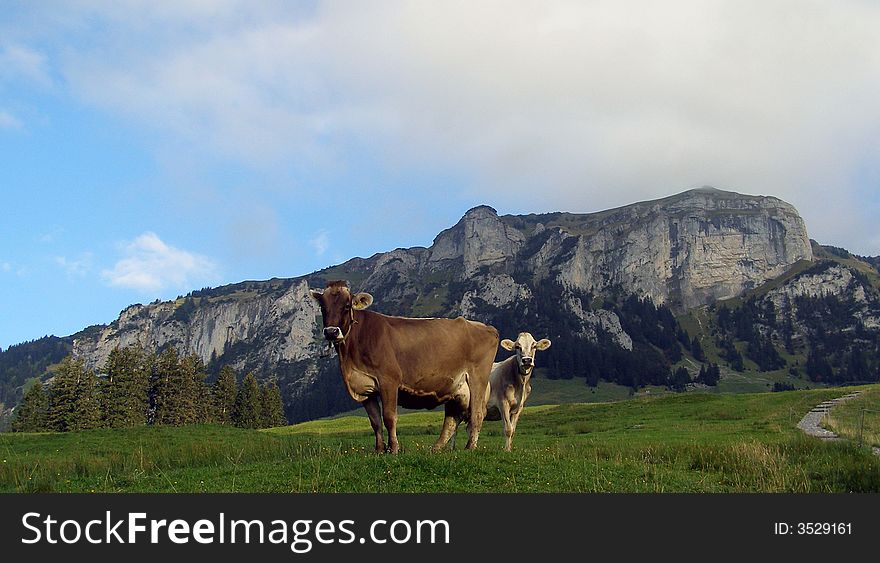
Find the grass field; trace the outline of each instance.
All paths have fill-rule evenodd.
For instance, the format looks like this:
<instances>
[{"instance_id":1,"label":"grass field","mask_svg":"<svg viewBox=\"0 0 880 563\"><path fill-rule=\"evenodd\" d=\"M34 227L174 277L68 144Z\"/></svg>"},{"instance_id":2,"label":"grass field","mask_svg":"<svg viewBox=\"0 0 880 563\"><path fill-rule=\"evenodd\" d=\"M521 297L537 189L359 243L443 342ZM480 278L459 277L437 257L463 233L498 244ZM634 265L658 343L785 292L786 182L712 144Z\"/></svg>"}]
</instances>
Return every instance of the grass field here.
<instances>
[{"instance_id":1,"label":"grass field","mask_svg":"<svg viewBox=\"0 0 880 563\"><path fill-rule=\"evenodd\" d=\"M178 428L150 427L122 430L101 430L64 434L0 434L0 491L98 491L435 492L457 491L466 492L809 492L880 491L880 459L848 442L826 443L802 435L794 426L806 411L823 400L843 395L847 390L825 389L793 392L733 395L689 394L644 398L608 403L534 406L523 415L511 454L503 452L500 422L487 422L477 451L454 450L435 454L428 451L439 431L441 412L408 413L400 417L401 455L374 455L369 424L362 416L350 416L261 431L211 426Z\"/></svg>"},{"instance_id":2,"label":"grass field","mask_svg":"<svg viewBox=\"0 0 880 563\"><path fill-rule=\"evenodd\" d=\"M867 389L859 396L851 400L845 401L834 407L824 420L824 426L846 439L869 446L880 447L880 386L874 386Z\"/></svg>"}]
</instances>

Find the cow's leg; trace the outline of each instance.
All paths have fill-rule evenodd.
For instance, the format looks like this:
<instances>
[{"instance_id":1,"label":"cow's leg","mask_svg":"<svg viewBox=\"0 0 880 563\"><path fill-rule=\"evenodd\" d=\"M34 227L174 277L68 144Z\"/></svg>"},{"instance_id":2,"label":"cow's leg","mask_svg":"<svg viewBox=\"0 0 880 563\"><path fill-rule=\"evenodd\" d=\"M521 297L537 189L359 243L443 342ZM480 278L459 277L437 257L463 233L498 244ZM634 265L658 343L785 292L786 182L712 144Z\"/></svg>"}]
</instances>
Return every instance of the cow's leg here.
<instances>
[{"instance_id":1,"label":"cow's leg","mask_svg":"<svg viewBox=\"0 0 880 563\"><path fill-rule=\"evenodd\" d=\"M451 440L451 449L454 450L456 449L456 441L458 429L460 422L461 421L457 420L456 421L455 427L452 433Z\"/></svg>"},{"instance_id":2,"label":"cow's leg","mask_svg":"<svg viewBox=\"0 0 880 563\"><path fill-rule=\"evenodd\" d=\"M468 423L469 438L465 449L476 449L483 421L486 414L488 395L488 373L491 367L491 362L489 362L489 369L485 369L486 373L482 379L487 382L485 385L475 385L471 387Z\"/></svg>"},{"instance_id":3,"label":"cow's leg","mask_svg":"<svg viewBox=\"0 0 880 563\"><path fill-rule=\"evenodd\" d=\"M439 438L432 447L432 451L439 452L444 448L451 437L455 434L460 418L460 411L461 407L454 401L449 401L444 405L445 415L443 424Z\"/></svg>"},{"instance_id":4,"label":"cow's leg","mask_svg":"<svg viewBox=\"0 0 880 563\"><path fill-rule=\"evenodd\" d=\"M503 423L505 438L505 445L504 450L509 452L512 448L512 439L514 431L514 423L512 422L510 410L510 403L506 400L502 400L500 407L501 415Z\"/></svg>"},{"instance_id":5,"label":"cow's leg","mask_svg":"<svg viewBox=\"0 0 880 563\"><path fill-rule=\"evenodd\" d=\"M523 391L522 397L516 407L515 411L511 415L511 431L510 435L512 439L515 434L517 427L519 419L524 410L525 403L530 393L530 386L527 384L525 389Z\"/></svg>"},{"instance_id":6,"label":"cow's leg","mask_svg":"<svg viewBox=\"0 0 880 563\"><path fill-rule=\"evenodd\" d=\"M512 414L511 419L514 431L515 433L518 422L518 421L524 409L524 407L520 407L516 412Z\"/></svg>"},{"instance_id":7,"label":"cow's leg","mask_svg":"<svg viewBox=\"0 0 880 563\"><path fill-rule=\"evenodd\" d=\"M382 417L378 396L372 395L362 403L369 417L370 423L375 435L375 448L377 453L383 453L385 449L385 443L383 438Z\"/></svg>"},{"instance_id":8,"label":"cow's leg","mask_svg":"<svg viewBox=\"0 0 880 563\"><path fill-rule=\"evenodd\" d=\"M387 451L393 454L399 453L399 445L396 432L397 414L397 396L398 390L396 387L392 389L381 389L382 409L384 423L388 433L388 446Z\"/></svg>"}]
</instances>

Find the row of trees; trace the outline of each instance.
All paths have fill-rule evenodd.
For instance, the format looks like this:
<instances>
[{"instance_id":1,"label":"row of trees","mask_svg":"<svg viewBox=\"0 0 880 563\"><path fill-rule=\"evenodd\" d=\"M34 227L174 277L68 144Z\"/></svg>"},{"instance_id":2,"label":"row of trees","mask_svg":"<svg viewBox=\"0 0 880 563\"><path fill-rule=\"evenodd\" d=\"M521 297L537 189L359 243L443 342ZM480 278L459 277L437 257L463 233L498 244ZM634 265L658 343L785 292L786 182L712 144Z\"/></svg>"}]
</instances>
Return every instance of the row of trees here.
<instances>
[{"instance_id":1,"label":"row of trees","mask_svg":"<svg viewBox=\"0 0 880 563\"><path fill-rule=\"evenodd\" d=\"M702 365L697 376L692 380L689 372L684 366L680 366L672 375L668 385L670 389L680 392L686 389L687 384L694 382L710 386L716 386L720 379L720 368L717 364L711 363Z\"/></svg>"},{"instance_id":2,"label":"row of trees","mask_svg":"<svg viewBox=\"0 0 880 563\"><path fill-rule=\"evenodd\" d=\"M12 431L70 431L97 428L116 428L148 425L228 424L246 428L280 426L286 424L279 387L273 381L261 385L253 373L247 374L239 384L235 372L227 366L223 368L215 382L209 386L204 363L195 355L182 357L171 347L156 356L135 347L113 349L99 376L85 367L83 360L68 356L61 363L49 385L45 387L38 379L27 392L15 413L12 425Z\"/></svg>"}]
</instances>

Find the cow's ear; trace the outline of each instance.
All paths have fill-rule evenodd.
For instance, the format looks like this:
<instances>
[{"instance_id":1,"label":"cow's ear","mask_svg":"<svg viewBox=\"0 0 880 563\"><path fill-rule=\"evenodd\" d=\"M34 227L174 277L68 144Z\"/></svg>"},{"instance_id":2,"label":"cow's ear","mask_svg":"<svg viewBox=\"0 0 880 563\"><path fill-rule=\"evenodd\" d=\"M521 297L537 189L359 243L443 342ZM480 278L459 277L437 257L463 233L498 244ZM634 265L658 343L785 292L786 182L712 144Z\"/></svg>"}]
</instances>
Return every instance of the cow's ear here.
<instances>
[{"instance_id":1,"label":"cow's ear","mask_svg":"<svg viewBox=\"0 0 880 563\"><path fill-rule=\"evenodd\" d=\"M370 294L365 292L361 292L353 296L352 301L352 307L357 310L362 310L368 308L373 302L373 298Z\"/></svg>"},{"instance_id":2,"label":"cow's ear","mask_svg":"<svg viewBox=\"0 0 880 563\"><path fill-rule=\"evenodd\" d=\"M515 346L514 342L508 339L505 339L500 342L501 347L505 349L505 350L512 351L514 350Z\"/></svg>"},{"instance_id":3,"label":"cow's ear","mask_svg":"<svg viewBox=\"0 0 880 563\"><path fill-rule=\"evenodd\" d=\"M323 294L323 290L319 289L309 289L310 294L313 299L320 300Z\"/></svg>"},{"instance_id":4,"label":"cow's ear","mask_svg":"<svg viewBox=\"0 0 880 563\"><path fill-rule=\"evenodd\" d=\"M551 346L551 342L550 340L545 338L537 342L536 347L537 345L537 350L541 351L545 350Z\"/></svg>"}]
</instances>

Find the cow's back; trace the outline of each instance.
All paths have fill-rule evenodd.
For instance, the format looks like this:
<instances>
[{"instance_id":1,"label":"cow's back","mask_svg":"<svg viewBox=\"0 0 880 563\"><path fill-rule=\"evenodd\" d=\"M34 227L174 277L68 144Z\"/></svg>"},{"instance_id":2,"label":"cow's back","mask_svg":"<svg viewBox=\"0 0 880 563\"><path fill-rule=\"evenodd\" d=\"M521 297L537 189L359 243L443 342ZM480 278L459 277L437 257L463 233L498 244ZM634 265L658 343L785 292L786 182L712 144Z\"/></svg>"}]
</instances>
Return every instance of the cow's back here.
<instances>
[{"instance_id":1,"label":"cow's back","mask_svg":"<svg viewBox=\"0 0 880 563\"><path fill-rule=\"evenodd\" d=\"M485 364L488 356L490 365L498 345L498 333L495 328L476 321L472 321L459 317L455 319L437 318L422 319L399 317L388 317L388 344L401 367L421 373L449 373L478 364Z\"/></svg>"}]
</instances>

